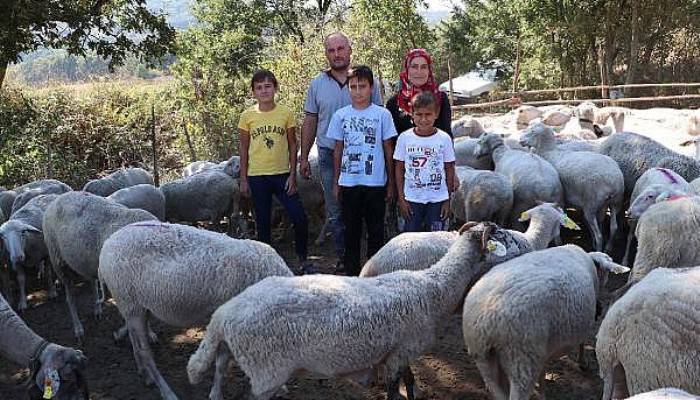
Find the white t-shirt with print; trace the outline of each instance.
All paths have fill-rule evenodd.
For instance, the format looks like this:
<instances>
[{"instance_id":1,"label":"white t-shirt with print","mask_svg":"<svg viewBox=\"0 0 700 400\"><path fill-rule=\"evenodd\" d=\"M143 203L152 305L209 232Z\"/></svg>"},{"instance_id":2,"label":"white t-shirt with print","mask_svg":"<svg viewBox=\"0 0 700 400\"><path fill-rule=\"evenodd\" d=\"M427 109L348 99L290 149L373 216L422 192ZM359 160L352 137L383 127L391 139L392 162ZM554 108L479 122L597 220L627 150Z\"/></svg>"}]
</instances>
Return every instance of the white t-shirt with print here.
<instances>
[{"instance_id":1,"label":"white t-shirt with print","mask_svg":"<svg viewBox=\"0 0 700 400\"><path fill-rule=\"evenodd\" d=\"M341 108L332 117L327 133L328 137L344 143L339 183L340 186L348 187L361 185L378 187L386 184L387 179L383 147L383 142L397 135L390 112L382 107L372 104L367 108L360 110L353 108L352 105Z\"/></svg>"},{"instance_id":2,"label":"white t-shirt with print","mask_svg":"<svg viewBox=\"0 0 700 400\"><path fill-rule=\"evenodd\" d=\"M416 135L413 128L402 133L398 138L393 158L404 162L405 169L404 182L404 194L407 201L424 204L444 201L448 199L449 195L446 183L445 162L455 162L455 155L452 141L449 135L443 131L438 129L433 135L425 137Z\"/></svg>"}]
</instances>

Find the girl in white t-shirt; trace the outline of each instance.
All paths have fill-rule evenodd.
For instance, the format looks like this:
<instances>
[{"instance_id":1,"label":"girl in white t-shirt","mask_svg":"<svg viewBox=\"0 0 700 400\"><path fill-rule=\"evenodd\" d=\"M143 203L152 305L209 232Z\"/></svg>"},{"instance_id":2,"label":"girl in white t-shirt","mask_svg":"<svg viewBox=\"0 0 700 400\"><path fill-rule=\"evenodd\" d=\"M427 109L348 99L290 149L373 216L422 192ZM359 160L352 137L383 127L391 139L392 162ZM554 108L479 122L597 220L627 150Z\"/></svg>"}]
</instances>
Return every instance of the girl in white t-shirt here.
<instances>
[{"instance_id":1,"label":"girl in white t-shirt","mask_svg":"<svg viewBox=\"0 0 700 400\"><path fill-rule=\"evenodd\" d=\"M438 115L437 102L433 93L424 91L412 98L412 116L415 127L404 132L399 135L393 157L396 161L395 166L395 174L398 193L398 205L405 220L404 231L413 232L426 230L433 231L446 229L444 222L450 213L450 196L454 189L455 159L453 144L449 135L433 126Z\"/></svg>"}]
</instances>

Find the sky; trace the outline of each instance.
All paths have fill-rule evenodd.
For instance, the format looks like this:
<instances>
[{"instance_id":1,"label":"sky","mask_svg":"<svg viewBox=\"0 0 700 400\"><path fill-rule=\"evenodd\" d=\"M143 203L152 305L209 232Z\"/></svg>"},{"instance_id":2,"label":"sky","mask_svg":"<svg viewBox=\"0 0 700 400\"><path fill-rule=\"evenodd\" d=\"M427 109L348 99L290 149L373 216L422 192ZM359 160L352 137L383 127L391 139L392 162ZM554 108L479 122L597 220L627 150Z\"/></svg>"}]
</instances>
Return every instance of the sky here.
<instances>
[{"instance_id":1,"label":"sky","mask_svg":"<svg viewBox=\"0 0 700 400\"><path fill-rule=\"evenodd\" d=\"M428 6L429 6L428 10L433 11L447 11L451 9L450 5L451 1L449 0L427 0Z\"/></svg>"}]
</instances>

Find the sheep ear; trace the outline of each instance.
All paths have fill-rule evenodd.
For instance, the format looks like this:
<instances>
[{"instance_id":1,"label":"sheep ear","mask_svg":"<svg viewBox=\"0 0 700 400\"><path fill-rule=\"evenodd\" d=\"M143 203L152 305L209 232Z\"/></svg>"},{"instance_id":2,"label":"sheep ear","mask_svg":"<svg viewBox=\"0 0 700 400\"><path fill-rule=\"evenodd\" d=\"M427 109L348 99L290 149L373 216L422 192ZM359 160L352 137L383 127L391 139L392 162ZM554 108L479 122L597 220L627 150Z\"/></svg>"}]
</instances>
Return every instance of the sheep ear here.
<instances>
[{"instance_id":1,"label":"sheep ear","mask_svg":"<svg viewBox=\"0 0 700 400\"><path fill-rule=\"evenodd\" d=\"M581 228L572 220L565 214L562 214L560 224L566 228L573 230L581 230Z\"/></svg>"},{"instance_id":2,"label":"sheep ear","mask_svg":"<svg viewBox=\"0 0 700 400\"><path fill-rule=\"evenodd\" d=\"M488 240L486 243L486 251L499 257L503 257L507 254L507 250L505 246L500 242L495 240Z\"/></svg>"},{"instance_id":3,"label":"sheep ear","mask_svg":"<svg viewBox=\"0 0 700 400\"><path fill-rule=\"evenodd\" d=\"M607 271L611 272L615 274L621 274L629 272L630 268L621 265L614 262L610 256L604 253L598 252L590 252L589 255L598 268Z\"/></svg>"},{"instance_id":4,"label":"sheep ear","mask_svg":"<svg viewBox=\"0 0 700 400\"><path fill-rule=\"evenodd\" d=\"M471 221L467 222L458 230L458 232L460 235L477 225L479 224L479 222Z\"/></svg>"},{"instance_id":5,"label":"sheep ear","mask_svg":"<svg viewBox=\"0 0 700 400\"><path fill-rule=\"evenodd\" d=\"M531 218L528 212L526 211L525 211L521 213L518 220L519 222L523 222L527 221Z\"/></svg>"},{"instance_id":6,"label":"sheep ear","mask_svg":"<svg viewBox=\"0 0 700 400\"><path fill-rule=\"evenodd\" d=\"M655 200L655 203L666 201L670 196L670 194L668 191L664 191L657 196Z\"/></svg>"}]
</instances>

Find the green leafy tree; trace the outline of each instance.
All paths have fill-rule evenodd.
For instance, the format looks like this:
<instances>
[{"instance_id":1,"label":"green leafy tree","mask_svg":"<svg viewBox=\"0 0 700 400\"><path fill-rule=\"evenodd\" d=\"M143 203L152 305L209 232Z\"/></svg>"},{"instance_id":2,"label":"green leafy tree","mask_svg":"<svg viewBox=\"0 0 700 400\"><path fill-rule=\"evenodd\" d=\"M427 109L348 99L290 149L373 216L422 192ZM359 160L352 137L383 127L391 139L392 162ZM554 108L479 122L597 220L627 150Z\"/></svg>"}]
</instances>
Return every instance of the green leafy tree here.
<instances>
[{"instance_id":1,"label":"green leafy tree","mask_svg":"<svg viewBox=\"0 0 700 400\"><path fill-rule=\"evenodd\" d=\"M55 48L65 48L70 54L85 55L87 51L93 51L110 61L110 67L122 64L129 53L133 53L155 60L168 53L174 37L174 31L167 23L163 15L153 14L146 6L145 0L122 0L114 1L98 0L90 1L74 0L48 1L26 0L5 0L2 5L3 11L0 15L0 85L2 84L8 64L20 60L22 54L44 47Z\"/></svg>"}]
</instances>

